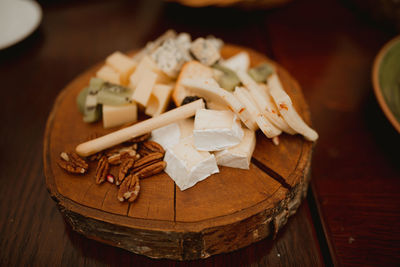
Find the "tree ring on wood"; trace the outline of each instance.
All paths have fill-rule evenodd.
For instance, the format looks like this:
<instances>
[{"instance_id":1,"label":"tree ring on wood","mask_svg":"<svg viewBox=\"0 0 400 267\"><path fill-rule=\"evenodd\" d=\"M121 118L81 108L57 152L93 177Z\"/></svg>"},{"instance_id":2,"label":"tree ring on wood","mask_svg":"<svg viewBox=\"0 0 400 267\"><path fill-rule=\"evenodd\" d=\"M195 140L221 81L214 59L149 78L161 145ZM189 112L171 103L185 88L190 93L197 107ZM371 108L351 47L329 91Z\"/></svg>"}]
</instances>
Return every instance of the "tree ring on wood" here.
<instances>
[{"instance_id":1,"label":"tree ring on wood","mask_svg":"<svg viewBox=\"0 0 400 267\"><path fill-rule=\"evenodd\" d=\"M95 166L91 166L87 176L71 176L57 166L56 161L61 151L71 151L89 136L106 134L111 131L103 129L101 123L89 124L84 123L76 106L76 98L80 90L88 84L89 80L104 63L103 61L76 78L59 95L48 118L44 140L44 167L47 187L51 196L57 203L62 214L74 230L90 238L143 255L153 258L165 258L179 260L206 258L212 255L233 251L251 244L271 235L276 236L278 231L296 211L306 194L309 181L313 144L298 135L293 136L284 134L280 137L280 145L276 146L258 131L257 136L257 143L249 170L244 170L222 167L218 173L182 192L167 175L163 173L141 181L141 192L135 203L120 203L117 199L117 186L107 183L97 185L94 178ZM298 84L281 66L262 55L250 49L226 44L222 50L222 56L226 58L244 50L249 53L252 66L267 61L274 65L285 89L292 99L296 109L307 123L311 125L310 112Z\"/></svg>"}]
</instances>

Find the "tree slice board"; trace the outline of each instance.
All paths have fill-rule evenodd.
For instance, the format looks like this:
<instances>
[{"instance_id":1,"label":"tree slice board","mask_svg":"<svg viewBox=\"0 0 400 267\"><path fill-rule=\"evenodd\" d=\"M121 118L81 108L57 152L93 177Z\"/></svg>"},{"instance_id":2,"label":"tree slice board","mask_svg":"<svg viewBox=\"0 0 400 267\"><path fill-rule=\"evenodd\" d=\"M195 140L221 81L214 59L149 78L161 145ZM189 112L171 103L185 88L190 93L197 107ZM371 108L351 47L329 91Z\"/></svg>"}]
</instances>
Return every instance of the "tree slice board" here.
<instances>
[{"instance_id":1,"label":"tree slice board","mask_svg":"<svg viewBox=\"0 0 400 267\"><path fill-rule=\"evenodd\" d=\"M296 211L305 195L309 181L312 150L313 144L300 136L281 135L280 144L276 146L260 132L257 133L257 143L249 171L225 167L221 167L220 172L184 191L180 191L169 176L164 173L142 180L139 198L133 203L120 203L117 199L117 186L107 183L96 185L94 175L96 165L91 165L88 174L81 176L69 175L55 163L62 151L74 151L76 146L94 135L102 135L112 131L103 129L101 122L90 124L84 123L76 105L76 98L80 90L87 85L90 79L104 63L104 61L88 70L74 80L60 93L48 118L44 140L44 165L47 187L51 196L56 202L62 214L74 230L90 238L140 254L153 258L166 258L180 260L186 260L204 258L214 254L232 251L251 244L277 232ZM222 51L222 56L226 58L244 50L250 54L252 66L266 61L275 65L284 87L292 99L298 111L308 124L311 124L309 111L298 83L281 67L264 56L250 49L226 44Z\"/></svg>"}]
</instances>

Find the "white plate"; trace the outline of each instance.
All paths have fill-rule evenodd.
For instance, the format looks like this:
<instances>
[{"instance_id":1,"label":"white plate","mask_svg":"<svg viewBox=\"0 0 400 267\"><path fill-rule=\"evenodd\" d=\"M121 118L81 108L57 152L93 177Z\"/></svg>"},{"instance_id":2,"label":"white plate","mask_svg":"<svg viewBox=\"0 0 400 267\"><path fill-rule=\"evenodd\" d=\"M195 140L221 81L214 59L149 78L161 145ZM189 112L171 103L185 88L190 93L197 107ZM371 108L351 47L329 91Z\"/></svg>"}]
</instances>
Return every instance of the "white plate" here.
<instances>
[{"instance_id":1,"label":"white plate","mask_svg":"<svg viewBox=\"0 0 400 267\"><path fill-rule=\"evenodd\" d=\"M39 25L42 18L42 11L40 6L36 2L29 0L0 0L0 49L3 49L13 45L21 41L30 35Z\"/></svg>"}]
</instances>

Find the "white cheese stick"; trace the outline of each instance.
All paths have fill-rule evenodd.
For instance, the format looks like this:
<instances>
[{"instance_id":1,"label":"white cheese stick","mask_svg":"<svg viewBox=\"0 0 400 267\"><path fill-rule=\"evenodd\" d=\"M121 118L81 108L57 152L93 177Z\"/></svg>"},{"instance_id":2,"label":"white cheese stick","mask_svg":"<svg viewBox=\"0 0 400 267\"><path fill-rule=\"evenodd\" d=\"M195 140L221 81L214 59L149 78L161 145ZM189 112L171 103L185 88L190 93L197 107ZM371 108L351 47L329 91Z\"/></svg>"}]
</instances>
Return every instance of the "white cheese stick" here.
<instances>
[{"instance_id":1,"label":"white cheese stick","mask_svg":"<svg viewBox=\"0 0 400 267\"><path fill-rule=\"evenodd\" d=\"M307 140L314 141L318 139L318 135L317 132L310 128L303 120L300 116L295 109L289 96L284 90L278 78L277 74L272 74L268 79L269 90L271 95L275 102L278 108L280 113L283 117L290 127L298 133L304 136Z\"/></svg>"},{"instance_id":2,"label":"white cheese stick","mask_svg":"<svg viewBox=\"0 0 400 267\"><path fill-rule=\"evenodd\" d=\"M203 100L200 99L193 102L179 107L171 110L158 116L138 123L123 129L119 130L98 138L89 141L81 144L76 147L76 152L81 156L88 156L113 146L129 140L130 139L144 134L150 132L155 129L159 128L182 119L188 118L194 115L197 110L205 107Z\"/></svg>"},{"instance_id":3,"label":"white cheese stick","mask_svg":"<svg viewBox=\"0 0 400 267\"><path fill-rule=\"evenodd\" d=\"M270 100L269 95L264 92L262 88L260 88L258 84L248 75L246 71L240 70L236 72L239 78L249 91L251 96L252 97L263 114L271 123L279 129L288 133L293 134L293 131L283 119L278 114L277 110L274 110L274 103Z\"/></svg>"}]
</instances>

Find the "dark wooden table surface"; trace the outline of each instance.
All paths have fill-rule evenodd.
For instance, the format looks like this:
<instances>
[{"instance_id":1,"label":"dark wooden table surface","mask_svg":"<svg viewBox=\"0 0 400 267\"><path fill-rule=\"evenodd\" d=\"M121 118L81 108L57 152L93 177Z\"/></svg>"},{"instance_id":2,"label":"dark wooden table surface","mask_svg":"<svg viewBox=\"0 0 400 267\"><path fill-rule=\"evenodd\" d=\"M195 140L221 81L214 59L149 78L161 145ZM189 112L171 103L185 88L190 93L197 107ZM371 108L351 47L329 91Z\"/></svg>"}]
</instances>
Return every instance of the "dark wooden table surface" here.
<instances>
[{"instance_id":1,"label":"dark wooden table surface","mask_svg":"<svg viewBox=\"0 0 400 267\"><path fill-rule=\"evenodd\" d=\"M49 0L40 2L44 12L43 20L38 30L26 40L0 52L1 111L0 148L0 266L91 266L154 265L275 266L367 265L394 266L400 264L400 136L387 121L374 98L371 82L371 69L374 57L382 45L396 35L396 30L378 24L358 11L346 1L296 0L284 7L268 11L212 8L193 9L159 1L107 1ZM275 240L267 239L235 252L214 256L203 261L179 262L167 260L154 260L90 240L73 231L64 221L46 189L43 171L42 142L46 120L56 96L66 84L87 68L103 59L115 50L128 51L142 46L170 28L189 33L196 37L212 34L230 43L246 46L264 53L284 66L300 83L311 109L314 125L320 135L313 158L312 184L307 198Z\"/></svg>"}]
</instances>

